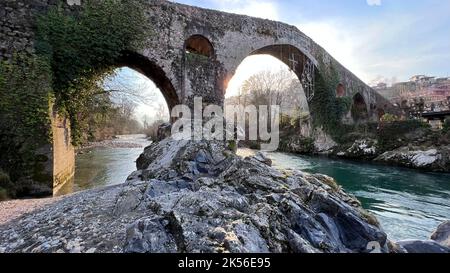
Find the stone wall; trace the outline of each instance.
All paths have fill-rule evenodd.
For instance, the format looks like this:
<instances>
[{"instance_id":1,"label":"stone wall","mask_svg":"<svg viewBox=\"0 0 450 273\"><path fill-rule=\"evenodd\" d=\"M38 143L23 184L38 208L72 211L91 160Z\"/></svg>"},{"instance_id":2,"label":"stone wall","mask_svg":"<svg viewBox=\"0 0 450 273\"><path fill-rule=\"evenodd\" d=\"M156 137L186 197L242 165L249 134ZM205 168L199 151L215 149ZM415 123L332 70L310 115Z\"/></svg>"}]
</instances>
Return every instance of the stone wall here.
<instances>
[{"instance_id":1,"label":"stone wall","mask_svg":"<svg viewBox=\"0 0 450 273\"><path fill-rule=\"evenodd\" d=\"M36 160L33 164L33 170L30 178L32 181L24 186L24 194L36 196L49 195L69 180L74 177L75 161L75 155L73 147L70 140L70 127L66 119L61 118L53 112L52 108L49 108L49 115L52 121L50 130L52 131L53 143L45 145L34 151ZM49 9L49 7L58 5L60 1L56 0L2 0L0 3L0 61L10 60L15 54L30 54L34 53L34 44L36 21L37 17ZM72 11L77 8L73 5L67 5L62 7L68 12Z\"/></svg>"},{"instance_id":2,"label":"stone wall","mask_svg":"<svg viewBox=\"0 0 450 273\"><path fill-rule=\"evenodd\" d=\"M215 54L210 66L213 70L208 72L216 76L207 85L216 89L212 93L217 95L215 102L223 102L223 98L228 82L232 77L240 63L248 56L255 54L270 54L278 58L294 69L302 80L305 75L305 61L310 61L316 66L320 63L324 63L328 67L334 66L339 73L340 83L344 88L346 96L353 96L358 92L365 98L370 116L375 116L377 112L376 108L389 108L390 103L374 91L357 77L338 62L320 46L294 26L279 22L194 7L161 0L148 0L146 13L155 31L148 38L146 47L136 53L147 61L145 66L153 65L159 69L147 69L131 64L135 69L144 71L145 75L152 79L167 97L174 97L172 93L176 92L177 102L188 102L194 94L194 90L203 86L195 86L197 77L190 77L187 72L189 70L185 47L186 40L193 35L201 35L208 39L213 46ZM10 58L16 52L33 52L33 29L36 15L61 2L57 0L36 0L32 1L16 0L5 0L0 3L0 59ZM69 0L60 1L66 4L62 7L68 11L76 10L80 1ZM297 50L292 54L285 52L280 54L273 48L278 45L286 45ZM197 76L201 77L204 71L198 71ZM121 65L129 65L125 59Z\"/></svg>"},{"instance_id":3,"label":"stone wall","mask_svg":"<svg viewBox=\"0 0 450 273\"><path fill-rule=\"evenodd\" d=\"M60 188L70 181L74 178L75 168L75 149L71 143L70 124L67 118L63 118L55 113L52 119L52 128L53 140L52 157L50 162L48 162L52 165L53 189L53 193L56 194Z\"/></svg>"},{"instance_id":4,"label":"stone wall","mask_svg":"<svg viewBox=\"0 0 450 273\"><path fill-rule=\"evenodd\" d=\"M34 53L34 48L35 26L37 16L48 10L51 6L56 6L62 1L58 0L0 0L0 60L10 59L14 54L23 53ZM63 5L62 7L67 11L72 11L76 9L77 5ZM67 0L67 2L72 2L74 1Z\"/></svg>"}]
</instances>

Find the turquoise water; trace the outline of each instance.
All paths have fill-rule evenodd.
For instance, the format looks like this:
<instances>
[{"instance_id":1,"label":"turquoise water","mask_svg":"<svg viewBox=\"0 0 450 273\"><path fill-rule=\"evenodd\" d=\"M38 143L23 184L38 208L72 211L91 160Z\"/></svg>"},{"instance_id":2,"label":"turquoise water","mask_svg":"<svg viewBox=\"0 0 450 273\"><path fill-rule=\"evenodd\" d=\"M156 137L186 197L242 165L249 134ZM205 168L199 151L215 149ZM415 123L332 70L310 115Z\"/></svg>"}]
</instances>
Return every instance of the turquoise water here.
<instances>
[{"instance_id":1,"label":"turquoise water","mask_svg":"<svg viewBox=\"0 0 450 273\"><path fill-rule=\"evenodd\" d=\"M346 191L356 196L362 203L364 207L376 215L390 238L395 240L414 239L428 239L435 228L444 221L450 219L450 174L426 173L408 169L368 164L314 157L293 155L282 153L270 153L269 157L274 161L274 166L280 168L301 170L313 173L321 173L334 177Z\"/></svg>"}]
</instances>

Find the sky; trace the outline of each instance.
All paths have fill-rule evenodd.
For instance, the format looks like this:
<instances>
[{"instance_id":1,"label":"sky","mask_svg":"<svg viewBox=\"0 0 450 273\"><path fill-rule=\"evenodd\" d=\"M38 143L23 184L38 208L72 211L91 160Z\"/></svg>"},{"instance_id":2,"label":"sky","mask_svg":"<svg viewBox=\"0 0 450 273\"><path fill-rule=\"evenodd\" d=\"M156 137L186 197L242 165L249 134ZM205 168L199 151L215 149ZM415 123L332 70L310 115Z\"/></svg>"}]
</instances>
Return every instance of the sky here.
<instances>
[{"instance_id":1,"label":"sky","mask_svg":"<svg viewBox=\"0 0 450 273\"><path fill-rule=\"evenodd\" d=\"M435 76L450 76L450 0L270 0L177 0L176 2L197 6L280 21L297 26L302 31L323 47L342 64L368 84L372 84L382 81L390 82L406 81L412 76L418 74L425 74Z\"/></svg>"},{"instance_id":2,"label":"sky","mask_svg":"<svg viewBox=\"0 0 450 273\"><path fill-rule=\"evenodd\" d=\"M347 68L369 85L374 85L379 82L393 83L408 80L412 75L422 74L440 77L450 76L450 0L260 0L177 0L175 2L280 21L296 26L320 45ZM227 96L236 95L242 82L258 71L270 69L280 69L283 64L271 56L251 56L244 60L229 85ZM156 94L153 105L164 103L164 98L152 83L146 83L150 86L147 92ZM137 116L152 115L155 107L144 105L138 105ZM145 77L126 68L122 74L129 78L136 77L136 82L148 81Z\"/></svg>"}]
</instances>

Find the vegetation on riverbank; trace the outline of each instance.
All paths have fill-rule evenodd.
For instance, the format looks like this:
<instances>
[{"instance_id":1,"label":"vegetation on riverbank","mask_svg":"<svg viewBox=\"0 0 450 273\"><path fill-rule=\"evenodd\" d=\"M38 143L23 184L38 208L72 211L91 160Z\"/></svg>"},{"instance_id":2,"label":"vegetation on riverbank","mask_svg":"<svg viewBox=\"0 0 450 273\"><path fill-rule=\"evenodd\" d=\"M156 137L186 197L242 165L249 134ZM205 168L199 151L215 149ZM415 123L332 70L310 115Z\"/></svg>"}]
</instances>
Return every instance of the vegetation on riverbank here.
<instances>
[{"instance_id":1,"label":"vegetation on riverbank","mask_svg":"<svg viewBox=\"0 0 450 273\"><path fill-rule=\"evenodd\" d=\"M315 74L314 89L314 96L310 104L310 111L313 115L312 124L316 128L322 127L325 132L329 134L334 138L338 138L347 131L342 128L342 117L351 110L352 100L350 97L336 97L336 88L339 83L339 76L334 66L330 65L329 69L325 69L325 64L319 64L318 70Z\"/></svg>"}]
</instances>

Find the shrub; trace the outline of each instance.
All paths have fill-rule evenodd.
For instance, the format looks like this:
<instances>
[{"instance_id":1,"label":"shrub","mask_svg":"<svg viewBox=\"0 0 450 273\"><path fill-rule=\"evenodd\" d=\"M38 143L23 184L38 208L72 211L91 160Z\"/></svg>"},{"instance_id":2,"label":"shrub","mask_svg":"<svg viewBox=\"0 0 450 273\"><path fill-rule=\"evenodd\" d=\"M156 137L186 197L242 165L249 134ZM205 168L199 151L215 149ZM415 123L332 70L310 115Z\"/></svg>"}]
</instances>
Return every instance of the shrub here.
<instances>
[{"instance_id":1,"label":"shrub","mask_svg":"<svg viewBox=\"0 0 450 273\"><path fill-rule=\"evenodd\" d=\"M378 131L378 135L377 136L378 140L378 144L381 151L386 151L395 149L403 145L405 145L404 141L408 133L411 133L419 129L430 130L430 125L421 121L422 120L410 119L412 120L397 121L382 123Z\"/></svg>"},{"instance_id":2,"label":"shrub","mask_svg":"<svg viewBox=\"0 0 450 273\"><path fill-rule=\"evenodd\" d=\"M281 141L279 147L279 151L286 152L301 154L310 154L314 152L314 139L308 137L304 137L297 135L290 135L292 136L281 137Z\"/></svg>"},{"instance_id":3,"label":"shrub","mask_svg":"<svg viewBox=\"0 0 450 273\"><path fill-rule=\"evenodd\" d=\"M380 121L386 123L399 121L399 118L397 116L390 114L385 114L381 117Z\"/></svg>"},{"instance_id":4,"label":"shrub","mask_svg":"<svg viewBox=\"0 0 450 273\"><path fill-rule=\"evenodd\" d=\"M158 132L160 128L160 126L164 124L165 122L161 120L160 121L156 121L151 124L152 125L146 126L146 128L144 130L144 134L153 141L155 142L159 140L158 138L159 138Z\"/></svg>"},{"instance_id":5,"label":"shrub","mask_svg":"<svg viewBox=\"0 0 450 273\"><path fill-rule=\"evenodd\" d=\"M443 125L443 133L445 134L449 132L450 132L450 118L446 118Z\"/></svg>"}]
</instances>

